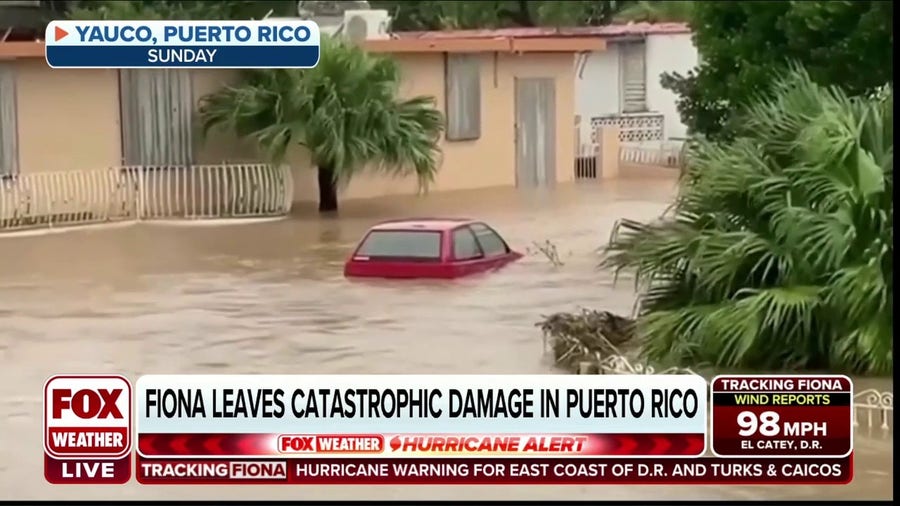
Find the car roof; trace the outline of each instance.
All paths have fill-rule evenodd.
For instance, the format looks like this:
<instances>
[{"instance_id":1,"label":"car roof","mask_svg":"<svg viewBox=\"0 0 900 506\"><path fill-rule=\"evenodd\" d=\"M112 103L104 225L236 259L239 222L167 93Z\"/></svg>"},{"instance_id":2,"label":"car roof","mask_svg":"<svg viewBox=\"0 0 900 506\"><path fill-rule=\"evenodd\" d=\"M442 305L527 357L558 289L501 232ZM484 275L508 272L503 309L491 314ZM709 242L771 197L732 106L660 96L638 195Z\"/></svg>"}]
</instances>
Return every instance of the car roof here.
<instances>
[{"instance_id":1,"label":"car roof","mask_svg":"<svg viewBox=\"0 0 900 506\"><path fill-rule=\"evenodd\" d=\"M373 226L370 230L405 230L442 231L451 230L457 227L478 222L479 221L466 218L415 218L411 219L403 219L386 221Z\"/></svg>"}]
</instances>

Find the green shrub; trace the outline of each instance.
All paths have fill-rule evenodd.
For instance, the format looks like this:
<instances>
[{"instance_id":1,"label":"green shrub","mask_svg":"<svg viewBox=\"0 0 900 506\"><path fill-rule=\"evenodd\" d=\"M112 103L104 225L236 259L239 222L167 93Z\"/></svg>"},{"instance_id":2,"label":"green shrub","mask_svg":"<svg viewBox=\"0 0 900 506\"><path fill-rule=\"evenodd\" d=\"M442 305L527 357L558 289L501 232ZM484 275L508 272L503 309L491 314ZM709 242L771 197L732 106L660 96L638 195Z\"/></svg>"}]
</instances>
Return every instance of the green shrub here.
<instances>
[{"instance_id":1,"label":"green shrub","mask_svg":"<svg viewBox=\"0 0 900 506\"><path fill-rule=\"evenodd\" d=\"M616 269L635 269L640 279L653 281L643 295L643 307L638 323L650 359L688 363L708 363L720 367L765 369L825 369L850 373L881 374L892 373L893 149L893 93L889 86L876 95L849 99L842 91L817 86L804 71L795 69L776 83L771 94L759 100L744 114L736 140L725 143L698 142L691 148L672 217L622 232L610 245L603 265Z\"/></svg>"}]
</instances>

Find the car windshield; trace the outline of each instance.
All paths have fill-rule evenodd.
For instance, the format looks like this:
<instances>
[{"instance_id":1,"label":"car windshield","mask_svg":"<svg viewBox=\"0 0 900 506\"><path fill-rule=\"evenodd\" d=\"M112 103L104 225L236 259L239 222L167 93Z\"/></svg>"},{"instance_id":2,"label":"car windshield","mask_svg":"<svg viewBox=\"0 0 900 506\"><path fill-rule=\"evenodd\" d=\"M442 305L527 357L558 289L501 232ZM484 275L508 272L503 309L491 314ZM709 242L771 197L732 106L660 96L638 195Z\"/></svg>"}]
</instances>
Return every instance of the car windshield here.
<instances>
[{"instance_id":1,"label":"car windshield","mask_svg":"<svg viewBox=\"0 0 900 506\"><path fill-rule=\"evenodd\" d=\"M357 251L355 256L363 256L379 258L397 258L431 260L439 260L441 256L441 233L433 231L403 231L377 230L371 232Z\"/></svg>"}]
</instances>

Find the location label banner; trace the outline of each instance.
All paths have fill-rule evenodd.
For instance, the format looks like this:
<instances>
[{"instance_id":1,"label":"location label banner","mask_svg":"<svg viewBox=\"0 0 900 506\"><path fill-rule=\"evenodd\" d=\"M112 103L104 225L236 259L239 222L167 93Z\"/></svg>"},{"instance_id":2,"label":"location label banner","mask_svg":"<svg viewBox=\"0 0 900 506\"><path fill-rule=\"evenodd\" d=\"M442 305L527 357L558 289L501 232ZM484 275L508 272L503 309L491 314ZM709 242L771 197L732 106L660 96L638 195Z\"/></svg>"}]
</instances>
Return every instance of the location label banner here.
<instances>
[{"instance_id":1,"label":"location label banner","mask_svg":"<svg viewBox=\"0 0 900 506\"><path fill-rule=\"evenodd\" d=\"M320 51L320 32L316 23L309 20L283 20L253 21L53 21L47 25L45 36L46 59L51 68L312 68L318 64Z\"/></svg>"},{"instance_id":2,"label":"location label banner","mask_svg":"<svg viewBox=\"0 0 900 506\"><path fill-rule=\"evenodd\" d=\"M712 382L712 451L719 456L742 457L845 457L851 454L853 447L853 417L852 408L853 388L851 380L845 376L835 375L806 376L802 375L768 376L727 375L714 378Z\"/></svg>"}]
</instances>

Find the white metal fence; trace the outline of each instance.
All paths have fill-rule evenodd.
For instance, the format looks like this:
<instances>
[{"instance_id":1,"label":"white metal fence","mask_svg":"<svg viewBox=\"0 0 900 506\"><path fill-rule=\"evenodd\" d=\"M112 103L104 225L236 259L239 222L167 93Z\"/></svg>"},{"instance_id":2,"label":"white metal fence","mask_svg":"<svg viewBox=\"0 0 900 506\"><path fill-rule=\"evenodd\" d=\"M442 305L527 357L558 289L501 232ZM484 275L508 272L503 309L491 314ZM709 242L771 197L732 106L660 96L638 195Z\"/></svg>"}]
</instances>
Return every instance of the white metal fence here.
<instances>
[{"instance_id":1,"label":"white metal fence","mask_svg":"<svg viewBox=\"0 0 900 506\"><path fill-rule=\"evenodd\" d=\"M265 164L224 164L216 165L148 167L144 166L118 167L97 170L69 171L11 175L0 178L0 231L45 227L54 227L134 220L239 218L279 216L287 214L291 206L293 185L289 167L277 167Z\"/></svg>"},{"instance_id":2,"label":"white metal fence","mask_svg":"<svg viewBox=\"0 0 900 506\"><path fill-rule=\"evenodd\" d=\"M600 142L602 128L615 128L618 133L618 156L620 165L647 166L677 168L681 167L682 147L687 139L670 137L667 141L663 136L664 116L657 113L639 114L610 115L592 118L587 122L579 115L575 115L575 179L598 179L603 177L603 169L600 157L601 149Z\"/></svg>"},{"instance_id":3,"label":"white metal fence","mask_svg":"<svg viewBox=\"0 0 900 506\"><path fill-rule=\"evenodd\" d=\"M618 158L621 165L637 165L676 168L680 167L682 156L682 144L674 142L663 142L665 143L623 144L619 146ZM583 143L575 147L575 179L597 179L602 177L603 170L600 158L600 146L596 143Z\"/></svg>"},{"instance_id":4,"label":"white metal fence","mask_svg":"<svg viewBox=\"0 0 900 506\"><path fill-rule=\"evenodd\" d=\"M863 430L865 435L892 436L894 427L893 392L881 392L872 388L855 394L853 402L853 412L854 426L857 431Z\"/></svg>"},{"instance_id":5,"label":"white metal fence","mask_svg":"<svg viewBox=\"0 0 900 506\"><path fill-rule=\"evenodd\" d=\"M680 167L682 145L671 143L660 143L657 145L621 145L619 149L619 157L620 163L639 165L650 165L674 168Z\"/></svg>"}]
</instances>

